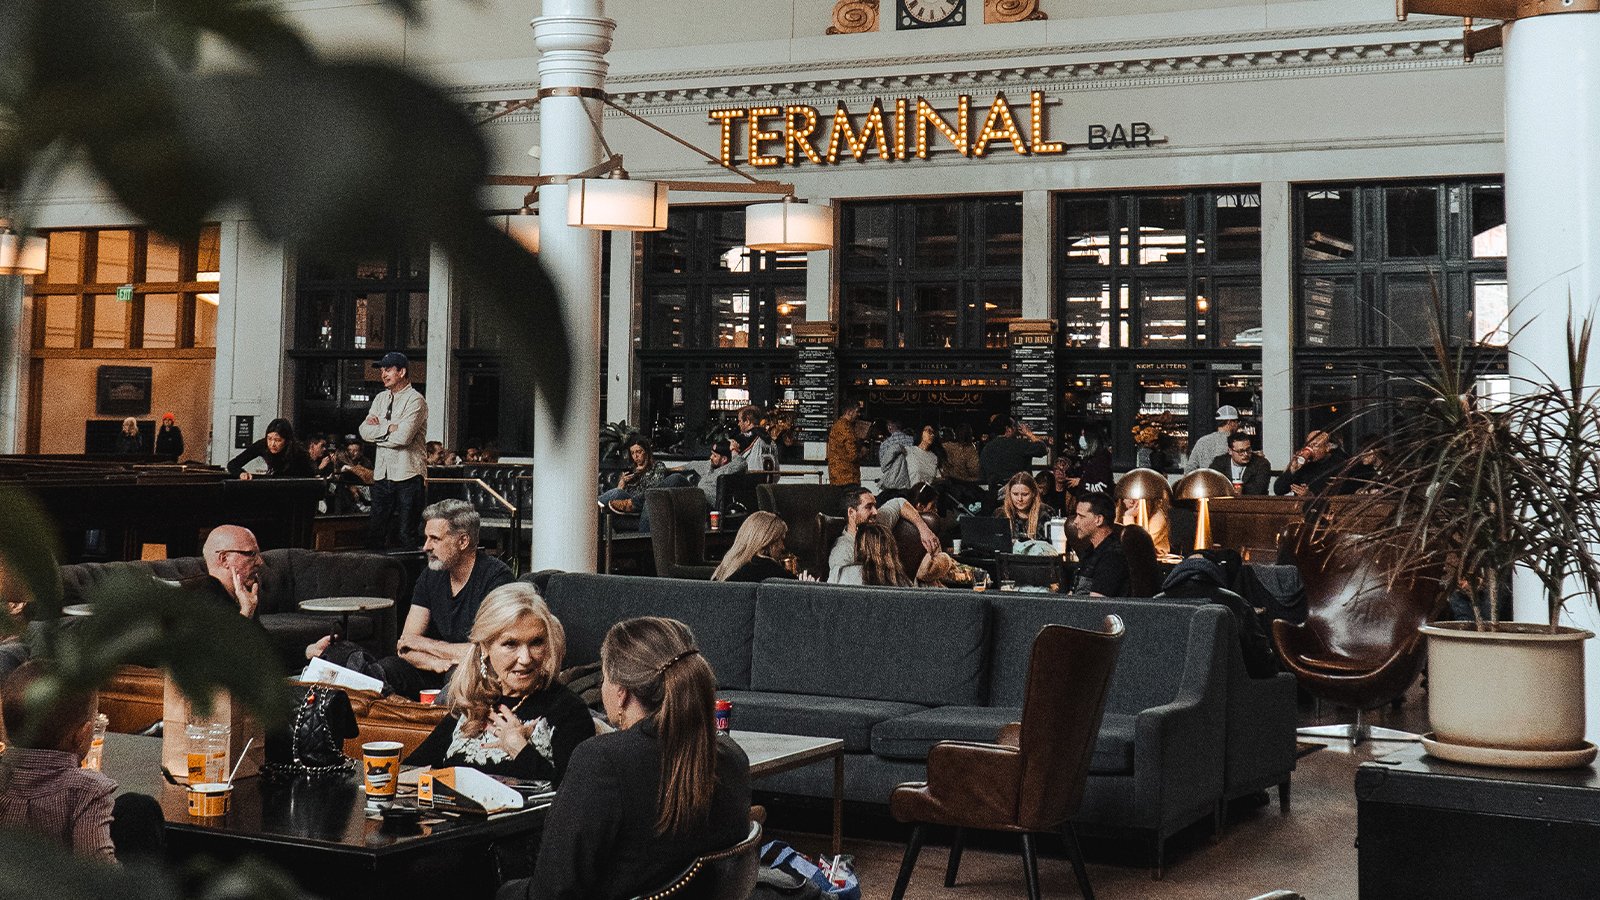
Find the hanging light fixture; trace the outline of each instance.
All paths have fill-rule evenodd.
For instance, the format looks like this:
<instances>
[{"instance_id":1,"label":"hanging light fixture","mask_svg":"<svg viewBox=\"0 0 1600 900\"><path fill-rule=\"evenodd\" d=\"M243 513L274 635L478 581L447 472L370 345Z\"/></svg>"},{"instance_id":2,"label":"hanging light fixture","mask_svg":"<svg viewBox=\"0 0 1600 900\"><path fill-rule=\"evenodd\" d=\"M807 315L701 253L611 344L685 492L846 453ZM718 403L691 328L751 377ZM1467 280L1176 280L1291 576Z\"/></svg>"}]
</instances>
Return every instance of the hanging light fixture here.
<instances>
[{"instance_id":1,"label":"hanging light fixture","mask_svg":"<svg viewBox=\"0 0 1600 900\"><path fill-rule=\"evenodd\" d=\"M627 178L625 172L618 170L609 177L572 179L568 183L568 225L606 231L619 230L649 232L666 230L668 184L651 181L635 181Z\"/></svg>"},{"instance_id":2,"label":"hanging light fixture","mask_svg":"<svg viewBox=\"0 0 1600 900\"><path fill-rule=\"evenodd\" d=\"M43 236L25 236L14 231L8 223L0 223L0 275L41 275L47 270L48 242Z\"/></svg>"},{"instance_id":3,"label":"hanging light fixture","mask_svg":"<svg viewBox=\"0 0 1600 900\"><path fill-rule=\"evenodd\" d=\"M801 252L830 249L833 245L834 224L831 206L824 204L812 204L795 200L792 196L786 196L780 202L752 204L746 208L746 245L754 250Z\"/></svg>"},{"instance_id":4,"label":"hanging light fixture","mask_svg":"<svg viewBox=\"0 0 1600 900\"><path fill-rule=\"evenodd\" d=\"M495 226L513 238L530 253L537 254L540 249L540 224L538 216L529 209L525 208L517 213L493 216L492 221Z\"/></svg>"}]
</instances>

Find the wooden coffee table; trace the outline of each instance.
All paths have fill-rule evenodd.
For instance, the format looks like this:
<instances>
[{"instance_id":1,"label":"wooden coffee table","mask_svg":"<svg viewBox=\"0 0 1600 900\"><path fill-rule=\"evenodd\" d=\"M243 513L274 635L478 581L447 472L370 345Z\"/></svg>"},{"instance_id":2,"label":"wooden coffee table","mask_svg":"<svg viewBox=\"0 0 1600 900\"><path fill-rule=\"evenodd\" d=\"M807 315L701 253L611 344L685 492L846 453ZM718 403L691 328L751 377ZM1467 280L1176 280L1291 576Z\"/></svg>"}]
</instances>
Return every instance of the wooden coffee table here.
<instances>
[{"instance_id":1,"label":"wooden coffee table","mask_svg":"<svg viewBox=\"0 0 1600 900\"><path fill-rule=\"evenodd\" d=\"M751 780L832 759L834 764L832 854L842 854L843 753L843 743L841 739L732 730L731 736L745 751L749 759Z\"/></svg>"}]
</instances>

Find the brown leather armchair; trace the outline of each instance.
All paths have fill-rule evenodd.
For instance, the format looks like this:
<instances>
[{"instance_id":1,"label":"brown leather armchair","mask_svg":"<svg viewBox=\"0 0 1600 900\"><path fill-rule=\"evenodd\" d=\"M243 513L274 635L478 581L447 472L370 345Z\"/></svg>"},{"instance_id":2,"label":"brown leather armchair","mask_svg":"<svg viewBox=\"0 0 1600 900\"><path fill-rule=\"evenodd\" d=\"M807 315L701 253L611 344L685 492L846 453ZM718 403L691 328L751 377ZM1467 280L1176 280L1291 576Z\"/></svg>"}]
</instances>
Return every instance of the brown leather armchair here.
<instances>
[{"instance_id":1,"label":"brown leather armchair","mask_svg":"<svg viewBox=\"0 0 1600 900\"><path fill-rule=\"evenodd\" d=\"M1366 738L1408 740L1415 735L1364 726L1361 713L1401 697L1415 679L1423 663L1425 646L1418 628L1440 616L1444 605L1436 573L1422 572L1391 581L1384 564L1388 555L1384 548L1361 544L1357 535L1344 531L1301 527L1286 550L1300 570L1308 606L1306 623L1298 625L1281 619L1272 622L1272 638L1280 660L1312 696L1357 710L1356 721L1352 725L1300 730L1302 734L1349 739L1357 743Z\"/></svg>"},{"instance_id":2,"label":"brown leather armchair","mask_svg":"<svg viewBox=\"0 0 1600 900\"><path fill-rule=\"evenodd\" d=\"M1124 631L1121 619L1108 615L1103 633L1050 624L1041 629L1032 646L1021 722L1003 727L995 745L945 740L934 745L927 758L927 782L902 784L891 793L890 810L897 820L915 823L892 895L895 900L902 899L930 823L956 827L946 873L946 887L955 885L965 827L1020 833L1029 900L1039 900L1034 833L1061 830L1084 898L1092 900L1092 890L1070 819L1081 803L1093 749L1101 724L1106 691L1115 667Z\"/></svg>"}]
</instances>

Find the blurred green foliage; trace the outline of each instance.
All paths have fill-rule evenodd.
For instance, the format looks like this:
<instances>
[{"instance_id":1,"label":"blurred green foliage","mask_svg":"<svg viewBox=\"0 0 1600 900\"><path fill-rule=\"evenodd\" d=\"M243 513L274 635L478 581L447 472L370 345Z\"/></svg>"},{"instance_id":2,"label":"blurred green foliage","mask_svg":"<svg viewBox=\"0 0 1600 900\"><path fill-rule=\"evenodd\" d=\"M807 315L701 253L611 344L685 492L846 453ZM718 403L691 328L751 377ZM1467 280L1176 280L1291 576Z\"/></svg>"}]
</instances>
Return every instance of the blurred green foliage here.
<instances>
[{"instance_id":1,"label":"blurred green foliage","mask_svg":"<svg viewBox=\"0 0 1600 900\"><path fill-rule=\"evenodd\" d=\"M414 72L384 62L324 60L273 5L243 0L8 0L0 20L0 177L5 215L26 228L31 201L46 195L67 166L85 165L136 219L173 238L189 237L225 210L240 210L263 235L287 245L368 249L428 241L448 256L453 271L476 284L473 315L500 336L511 382L535 386L559 426L566 416L570 357L562 313L553 284L535 258L486 221L477 203L490 158L482 137L460 107ZM231 610L152 579L132 576L108 580L93 591L94 617L60 628L61 589L53 526L22 490L0 487L0 559L34 599L36 654L50 660L51 674L39 698L103 683L122 662L166 666L190 696L205 697L211 687L224 687L268 721L288 711L278 663L264 634ZM0 897L48 894L59 897L292 896L281 878L235 866L209 881L179 885L165 877L140 879L74 861L15 834L0 833ZM0 304L1 370L9 371L22 329L9 302ZM386 0L396 14L416 18L414 0Z\"/></svg>"}]
</instances>

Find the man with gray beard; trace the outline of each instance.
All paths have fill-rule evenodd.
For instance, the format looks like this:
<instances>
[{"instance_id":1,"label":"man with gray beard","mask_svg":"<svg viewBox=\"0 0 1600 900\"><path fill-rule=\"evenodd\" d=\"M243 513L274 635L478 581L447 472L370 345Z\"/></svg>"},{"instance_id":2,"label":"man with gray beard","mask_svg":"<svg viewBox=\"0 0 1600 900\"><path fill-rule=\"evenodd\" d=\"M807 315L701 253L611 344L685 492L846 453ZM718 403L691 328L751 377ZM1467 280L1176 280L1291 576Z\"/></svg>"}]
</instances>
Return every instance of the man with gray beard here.
<instances>
[{"instance_id":1,"label":"man with gray beard","mask_svg":"<svg viewBox=\"0 0 1600 900\"><path fill-rule=\"evenodd\" d=\"M379 677L395 692L413 697L421 690L443 688L452 669L465 659L471 647L469 636L482 600L490 591L514 580L509 566L478 548L480 517L469 503L459 500L442 500L423 510L426 569L418 578L413 591L410 608L397 643L398 655L370 662L359 649L340 647L345 651L325 654L331 661Z\"/></svg>"}]
</instances>

